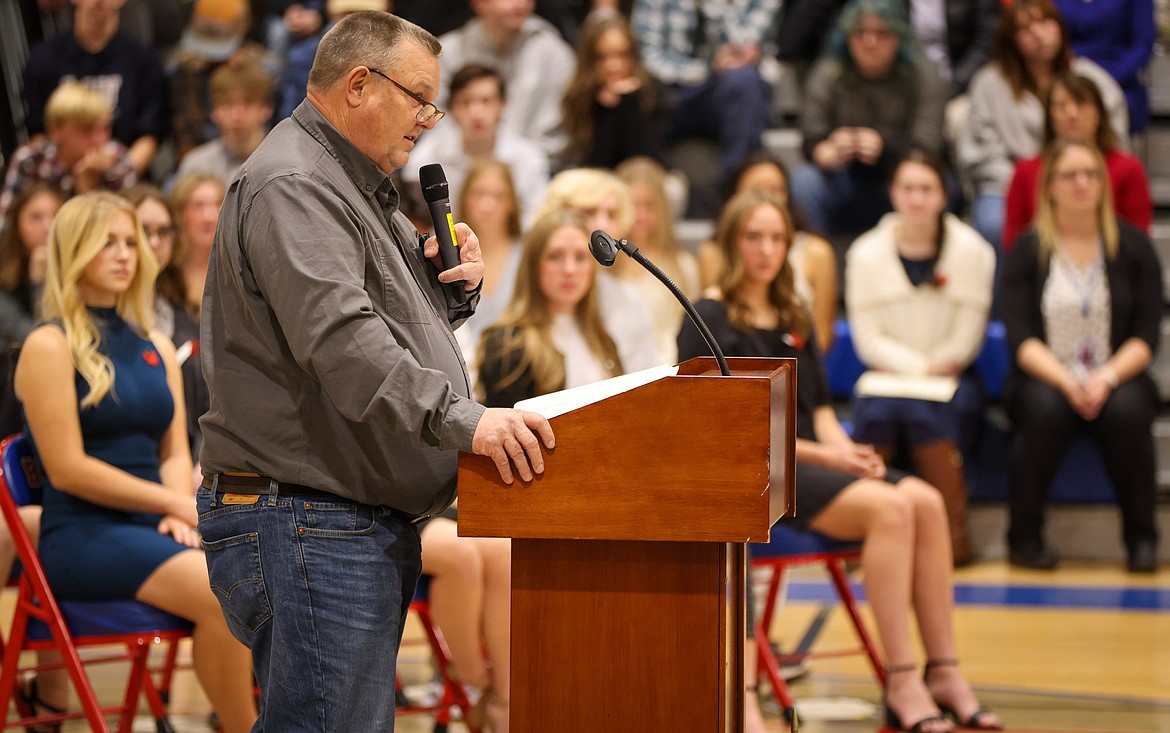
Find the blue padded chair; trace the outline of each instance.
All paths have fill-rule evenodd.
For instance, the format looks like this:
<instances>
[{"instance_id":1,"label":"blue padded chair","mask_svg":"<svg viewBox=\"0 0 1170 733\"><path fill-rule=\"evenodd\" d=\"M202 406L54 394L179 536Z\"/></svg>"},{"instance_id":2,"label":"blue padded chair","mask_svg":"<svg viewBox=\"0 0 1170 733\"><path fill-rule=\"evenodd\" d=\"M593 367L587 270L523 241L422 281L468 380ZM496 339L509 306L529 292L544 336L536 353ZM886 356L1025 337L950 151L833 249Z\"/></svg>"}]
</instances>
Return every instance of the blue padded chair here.
<instances>
[{"instance_id":1,"label":"blue padded chair","mask_svg":"<svg viewBox=\"0 0 1170 733\"><path fill-rule=\"evenodd\" d=\"M758 658L758 668L768 681L788 722L793 723L795 714L794 700L781 673L781 665L795 663L811 658L863 653L867 656L879 684L884 691L886 683L885 671L872 636L868 632L859 612L857 599L850 586L845 563L859 560L861 548L858 543L841 542L812 531L800 531L787 526L781 522L772 527L769 544L752 544L749 549L752 569L768 567L772 572L762 612L756 622L755 635ZM794 653L777 654L767 635L777 611L779 595L787 570L793 566L820 564L824 566L858 637L861 646L852 649L810 652L803 642Z\"/></svg>"},{"instance_id":2,"label":"blue padded chair","mask_svg":"<svg viewBox=\"0 0 1170 733\"><path fill-rule=\"evenodd\" d=\"M130 600L86 602L58 601L49 586L34 545L18 514L18 507L40 503L41 470L25 437L15 434L0 444L0 511L15 543L21 567L15 613L2 653L0 668L0 709L5 710L4 727L45 724L84 718L92 732L109 733L106 715L119 714L119 732L130 733L140 696L145 696L159 733L172 731L162 698L147 666L151 646L164 641L173 644L192 633L191 623L143 603ZM57 668L65 668L81 702L82 711L37 715L18 699L17 709L22 718L11 723L7 719L9 704L20 685L20 674L29 670L18 665L23 651L58 651L63 661ZM130 661L130 674L122 704L104 708L98 701L83 665L113 661ZM79 658L79 647L123 647L107 655Z\"/></svg>"}]
</instances>

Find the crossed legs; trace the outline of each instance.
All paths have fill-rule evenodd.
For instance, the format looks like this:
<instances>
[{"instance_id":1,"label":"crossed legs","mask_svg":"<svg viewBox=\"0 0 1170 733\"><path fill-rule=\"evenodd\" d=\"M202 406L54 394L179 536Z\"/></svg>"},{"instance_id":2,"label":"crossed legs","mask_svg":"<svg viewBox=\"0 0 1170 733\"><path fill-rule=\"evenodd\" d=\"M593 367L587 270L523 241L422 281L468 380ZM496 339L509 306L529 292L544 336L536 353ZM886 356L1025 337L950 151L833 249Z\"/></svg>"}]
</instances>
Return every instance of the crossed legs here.
<instances>
[{"instance_id":1,"label":"crossed legs","mask_svg":"<svg viewBox=\"0 0 1170 733\"><path fill-rule=\"evenodd\" d=\"M810 522L813 529L834 538L863 541L862 559L865 589L888 664L892 667L915 663L910 620L913 611L923 646L929 660L954 660L956 656L952 621L953 599L951 544L947 527L947 516L941 496L933 487L916 478L906 478L896 485L874 480L858 480L844 490ZM964 718L979 709L976 697L956 665L932 669L929 689L923 678L913 674L891 674L888 679L887 704L907 725L939 713L936 701L956 710ZM926 731L949 731L952 727L942 723L926 727Z\"/></svg>"}]
</instances>

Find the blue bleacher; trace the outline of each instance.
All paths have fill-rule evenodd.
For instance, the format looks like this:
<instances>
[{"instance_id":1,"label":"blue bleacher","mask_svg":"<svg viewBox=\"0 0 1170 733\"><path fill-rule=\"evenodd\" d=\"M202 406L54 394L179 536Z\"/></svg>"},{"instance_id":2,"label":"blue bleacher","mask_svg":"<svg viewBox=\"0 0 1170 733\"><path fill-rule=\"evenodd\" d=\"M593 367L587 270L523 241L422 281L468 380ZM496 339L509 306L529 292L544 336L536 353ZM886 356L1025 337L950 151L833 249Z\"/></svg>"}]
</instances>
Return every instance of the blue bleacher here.
<instances>
[{"instance_id":1,"label":"blue bleacher","mask_svg":"<svg viewBox=\"0 0 1170 733\"><path fill-rule=\"evenodd\" d=\"M1010 447L1010 437L1002 422L984 419L974 451L964 457L970 500L982 502L1005 502L1008 498L1008 459ZM1077 438L1071 445L1052 486L1050 502L1090 504L1116 502L1115 493L1099 453L1089 441ZM854 384L866 369L854 349L847 319L839 318L834 325L834 343L825 356L825 366L832 395L837 400L852 399ZM974 362L990 404L1002 400L1004 383L1012 364L1003 323L993 320L988 326L985 343Z\"/></svg>"}]
</instances>

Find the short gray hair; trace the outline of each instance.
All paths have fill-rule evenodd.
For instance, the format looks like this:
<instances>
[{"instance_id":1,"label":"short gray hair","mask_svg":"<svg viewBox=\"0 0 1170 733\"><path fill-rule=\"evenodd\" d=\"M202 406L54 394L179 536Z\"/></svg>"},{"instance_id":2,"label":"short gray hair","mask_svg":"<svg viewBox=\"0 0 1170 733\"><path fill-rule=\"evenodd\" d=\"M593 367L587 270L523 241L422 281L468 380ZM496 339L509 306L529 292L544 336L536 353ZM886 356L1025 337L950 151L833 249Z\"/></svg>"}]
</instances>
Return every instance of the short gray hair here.
<instances>
[{"instance_id":1,"label":"short gray hair","mask_svg":"<svg viewBox=\"0 0 1170 733\"><path fill-rule=\"evenodd\" d=\"M441 45L435 36L421 27L389 13L374 11L361 11L347 15L337 22L321 39L309 75L309 87L326 90L357 66L373 65L389 70L397 67L403 42L407 40L415 42L436 57L441 51Z\"/></svg>"}]
</instances>

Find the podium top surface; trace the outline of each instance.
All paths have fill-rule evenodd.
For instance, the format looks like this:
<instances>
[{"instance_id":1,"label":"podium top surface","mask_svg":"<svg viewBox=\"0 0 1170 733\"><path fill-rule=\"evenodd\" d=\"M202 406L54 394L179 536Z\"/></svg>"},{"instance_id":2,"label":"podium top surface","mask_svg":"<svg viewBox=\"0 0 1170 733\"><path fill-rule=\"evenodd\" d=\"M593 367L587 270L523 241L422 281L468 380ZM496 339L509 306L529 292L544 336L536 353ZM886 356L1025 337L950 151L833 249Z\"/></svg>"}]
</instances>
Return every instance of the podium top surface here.
<instances>
[{"instance_id":1,"label":"podium top surface","mask_svg":"<svg viewBox=\"0 0 1170 733\"><path fill-rule=\"evenodd\" d=\"M459 532L464 535L527 538L736 542L767 541L771 525L794 505L796 360L790 359L728 359L733 376L722 377L713 358L690 359L679 366L676 373L550 418L558 447L545 453L545 472L529 483L504 484L490 458L463 453L459 461Z\"/></svg>"}]
</instances>

